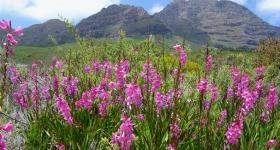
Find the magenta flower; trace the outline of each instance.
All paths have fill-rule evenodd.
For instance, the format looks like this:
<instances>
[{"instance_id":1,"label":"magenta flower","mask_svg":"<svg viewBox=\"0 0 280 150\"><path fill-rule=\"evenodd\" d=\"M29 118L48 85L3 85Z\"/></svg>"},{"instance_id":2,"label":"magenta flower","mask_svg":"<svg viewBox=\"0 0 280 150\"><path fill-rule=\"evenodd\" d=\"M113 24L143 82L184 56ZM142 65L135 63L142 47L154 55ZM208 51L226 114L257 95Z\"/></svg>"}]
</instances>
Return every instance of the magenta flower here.
<instances>
[{"instance_id":1,"label":"magenta flower","mask_svg":"<svg viewBox=\"0 0 280 150\"><path fill-rule=\"evenodd\" d=\"M212 84L210 85L211 97L211 102L213 102L217 100L218 96L218 89L216 85Z\"/></svg>"},{"instance_id":2,"label":"magenta flower","mask_svg":"<svg viewBox=\"0 0 280 150\"><path fill-rule=\"evenodd\" d=\"M0 127L0 129L4 131L9 132L13 131L13 125L11 121L10 121L4 125Z\"/></svg>"},{"instance_id":3,"label":"magenta flower","mask_svg":"<svg viewBox=\"0 0 280 150\"><path fill-rule=\"evenodd\" d=\"M256 68L256 72L255 70L256 74L256 78L259 79L262 77L265 71L265 67L264 66Z\"/></svg>"},{"instance_id":4,"label":"magenta flower","mask_svg":"<svg viewBox=\"0 0 280 150\"><path fill-rule=\"evenodd\" d=\"M10 28L10 21L6 20L2 20L1 22L0 20L0 29L7 30Z\"/></svg>"},{"instance_id":5,"label":"magenta flower","mask_svg":"<svg viewBox=\"0 0 280 150\"><path fill-rule=\"evenodd\" d=\"M268 110L272 110L278 103L278 98L276 88L274 84L271 84L269 87L269 94L266 101L266 105L265 105Z\"/></svg>"},{"instance_id":6,"label":"magenta flower","mask_svg":"<svg viewBox=\"0 0 280 150\"><path fill-rule=\"evenodd\" d=\"M229 86L228 85L227 92L227 98L232 98L234 96L234 92L232 88Z\"/></svg>"},{"instance_id":7,"label":"magenta flower","mask_svg":"<svg viewBox=\"0 0 280 150\"><path fill-rule=\"evenodd\" d=\"M151 79L152 81L151 82L152 88L151 86L151 91L155 93L156 92L158 91L161 85L161 76L158 74L154 74Z\"/></svg>"},{"instance_id":8,"label":"magenta flower","mask_svg":"<svg viewBox=\"0 0 280 150\"><path fill-rule=\"evenodd\" d=\"M206 79L202 79L204 78L200 79L200 80L197 85L197 89L201 94L205 94L207 91L208 80Z\"/></svg>"},{"instance_id":9,"label":"magenta flower","mask_svg":"<svg viewBox=\"0 0 280 150\"><path fill-rule=\"evenodd\" d=\"M259 79L256 84L255 90L257 93L258 97L262 94L263 90L263 83L262 79Z\"/></svg>"},{"instance_id":10,"label":"magenta flower","mask_svg":"<svg viewBox=\"0 0 280 150\"><path fill-rule=\"evenodd\" d=\"M62 85L65 93L66 95L74 97L78 92L78 89L77 85L79 81L77 77L71 76L67 77L63 77Z\"/></svg>"},{"instance_id":11,"label":"magenta flower","mask_svg":"<svg viewBox=\"0 0 280 150\"><path fill-rule=\"evenodd\" d=\"M64 144L58 144L57 146L56 144L57 150L65 150L65 148Z\"/></svg>"},{"instance_id":12,"label":"magenta flower","mask_svg":"<svg viewBox=\"0 0 280 150\"><path fill-rule=\"evenodd\" d=\"M35 85L32 89L31 94L31 99L34 105L38 105L39 99L40 101L40 95L39 97L40 94L38 89Z\"/></svg>"},{"instance_id":13,"label":"magenta flower","mask_svg":"<svg viewBox=\"0 0 280 150\"><path fill-rule=\"evenodd\" d=\"M82 94L82 98L80 100L75 102L76 109L77 108L85 107L83 108L86 108L90 113L90 111L92 107L92 102L90 98L90 94L89 96L88 92L83 92Z\"/></svg>"},{"instance_id":14,"label":"magenta flower","mask_svg":"<svg viewBox=\"0 0 280 150\"><path fill-rule=\"evenodd\" d=\"M86 73L90 73L91 71L91 67L87 65L84 67L85 74Z\"/></svg>"},{"instance_id":15,"label":"magenta flower","mask_svg":"<svg viewBox=\"0 0 280 150\"><path fill-rule=\"evenodd\" d=\"M208 54L207 61L205 69L206 67L206 71L210 71L212 67L212 57L213 56L209 55Z\"/></svg>"},{"instance_id":16,"label":"magenta flower","mask_svg":"<svg viewBox=\"0 0 280 150\"><path fill-rule=\"evenodd\" d=\"M50 91L49 86L43 86L41 90L42 98L46 100L49 100L51 96L50 95L49 89Z\"/></svg>"},{"instance_id":17,"label":"magenta flower","mask_svg":"<svg viewBox=\"0 0 280 150\"><path fill-rule=\"evenodd\" d=\"M167 148L167 150L176 150L175 146L173 144L169 144Z\"/></svg>"},{"instance_id":18,"label":"magenta flower","mask_svg":"<svg viewBox=\"0 0 280 150\"><path fill-rule=\"evenodd\" d=\"M16 27L18 28L14 29L13 34L17 36L23 36L24 35L23 30L23 28L21 27Z\"/></svg>"},{"instance_id":19,"label":"magenta flower","mask_svg":"<svg viewBox=\"0 0 280 150\"><path fill-rule=\"evenodd\" d=\"M225 110L227 109L223 110L220 114L217 124L220 126L224 123L224 121L227 116L227 110Z\"/></svg>"},{"instance_id":20,"label":"magenta flower","mask_svg":"<svg viewBox=\"0 0 280 150\"><path fill-rule=\"evenodd\" d=\"M186 64L187 58L187 52L183 50L181 50L180 55L180 65L183 66Z\"/></svg>"},{"instance_id":21,"label":"magenta flower","mask_svg":"<svg viewBox=\"0 0 280 150\"><path fill-rule=\"evenodd\" d=\"M109 89L112 90L116 90L117 86L117 84L116 83L111 81L108 85Z\"/></svg>"},{"instance_id":22,"label":"magenta flower","mask_svg":"<svg viewBox=\"0 0 280 150\"><path fill-rule=\"evenodd\" d=\"M241 77L240 70L238 68L235 68L231 69L231 74L233 82L233 89L235 96L236 96L240 95L237 93L239 92L238 89L240 86L239 86Z\"/></svg>"},{"instance_id":23,"label":"magenta flower","mask_svg":"<svg viewBox=\"0 0 280 150\"><path fill-rule=\"evenodd\" d=\"M58 86L59 82L58 78L55 74L55 76L53 76L52 81L52 87L56 95L58 95L59 91L59 84Z\"/></svg>"},{"instance_id":24,"label":"magenta flower","mask_svg":"<svg viewBox=\"0 0 280 150\"><path fill-rule=\"evenodd\" d=\"M66 100L61 96L60 96L56 98L56 106L58 109L60 113L63 117L65 121L69 124L73 124L73 118L71 114L71 110Z\"/></svg>"},{"instance_id":25,"label":"magenta flower","mask_svg":"<svg viewBox=\"0 0 280 150\"><path fill-rule=\"evenodd\" d=\"M13 66L12 66L8 68L8 75L10 79L13 84L16 84L18 79L18 75L17 68Z\"/></svg>"},{"instance_id":26,"label":"magenta flower","mask_svg":"<svg viewBox=\"0 0 280 150\"><path fill-rule=\"evenodd\" d=\"M236 121L235 121L230 124L226 133L226 137L228 142L230 143L228 144L234 145L238 144L239 139L242 133L243 127L243 122L242 120L238 120Z\"/></svg>"},{"instance_id":27,"label":"magenta flower","mask_svg":"<svg viewBox=\"0 0 280 150\"><path fill-rule=\"evenodd\" d=\"M177 51L175 52L179 52L183 49L182 45L178 44L177 43L174 47L174 49Z\"/></svg>"},{"instance_id":28,"label":"magenta flower","mask_svg":"<svg viewBox=\"0 0 280 150\"><path fill-rule=\"evenodd\" d=\"M275 139L271 139L267 141L266 146L270 148L274 147L277 143Z\"/></svg>"},{"instance_id":29,"label":"magenta flower","mask_svg":"<svg viewBox=\"0 0 280 150\"><path fill-rule=\"evenodd\" d=\"M156 92L157 92L161 85L161 76L155 71L157 70L152 69L152 65L151 63L147 63L143 65L143 71L141 73L142 78L148 83L144 86L147 87L147 84L151 85L151 91L155 93Z\"/></svg>"},{"instance_id":30,"label":"magenta flower","mask_svg":"<svg viewBox=\"0 0 280 150\"><path fill-rule=\"evenodd\" d=\"M123 60L118 64L116 64L115 75L117 82L118 88L121 88L119 89L123 88L126 82L125 79L127 75L129 72L129 62L127 60Z\"/></svg>"},{"instance_id":31,"label":"magenta flower","mask_svg":"<svg viewBox=\"0 0 280 150\"><path fill-rule=\"evenodd\" d=\"M172 134L172 138L173 137L177 139L179 138L181 130L179 126L178 127L177 123L173 122L175 123L170 124L170 129Z\"/></svg>"},{"instance_id":32,"label":"magenta flower","mask_svg":"<svg viewBox=\"0 0 280 150\"><path fill-rule=\"evenodd\" d=\"M160 94L162 93L157 92L155 96L155 101L157 113L160 113L164 106L165 102L165 95Z\"/></svg>"},{"instance_id":33,"label":"magenta flower","mask_svg":"<svg viewBox=\"0 0 280 150\"><path fill-rule=\"evenodd\" d=\"M7 35L7 39L10 44L14 46L17 45L17 42L14 38L12 34L8 33Z\"/></svg>"},{"instance_id":34,"label":"magenta flower","mask_svg":"<svg viewBox=\"0 0 280 150\"><path fill-rule=\"evenodd\" d=\"M6 142L5 139L4 135L0 134L0 150L7 150Z\"/></svg>"},{"instance_id":35,"label":"magenta flower","mask_svg":"<svg viewBox=\"0 0 280 150\"><path fill-rule=\"evenodd\" d=\"M142 104L142 100L143 98L141 94L141 90L139 86L135 84L128 84L126 89L125 92L125 93L127 97L127 104L130 108L131 105L136 105L134 106L140 107Z\"/></svg>"},{"instance_id":36,"label":"magenta flower","mask_svg":"<svg viewBox=\"0 0 280 150\"><path fill-rule=\"evenodd\" d=\"M241 85L241 90L245 90L249 89L250 79L248 74L244 74L241 79L241 83L240 87Z\"/></svg>"},{"instance_id":37,"label":"magenta flower","mask_svg":"<svg viewBox=\"0 0 280 150\"><path fill-rule=\"evenodd\" d=\"M144 115L145 114L139 114L138 113L137 118L140 122L143 122L145 118Z\"/></svg>"},{"instance_id":38,"label":"magenta flower","mask_svg":"<svg viewBox=\"0 0 280 150\"><path fill-rule=\"evenodd\" d=\"M104 73L105 71L104 78L105 81L110 79L110 78L112 74L112 67L110 62L108 61L104 61L103 63Z\"/></svg>"},{"instance_id":39,"label":"magenta flower","mask_svg":"<svg viewBox=\"0 0 280 150\"><path fill-rule=\"evenodd\" d=\"M99 73L101 66L101 64L97 62L92 65L93 69L95 72L95 73Z\"/></svg>"},{"instance_id":40,"label":"magenta flower","mask_svg":"<svg viewBox=\"0 0 280 150\"><path fill-rule=\"evenodd\" d=\"M108 103L105 101L101 101L98 106L99 108L99 114L101 117L105 117L107 114Z\"/></svg>"},{"instance_id":41,"label":"magenta flower","mask_svg":"<svg viewBox=\"0 0 280 150\"><path fill-rule=\"evenodd\" d=\"M132 144L135 139L135 136L133 132L133 126L134 126L132 121L129 117L128 119L124 120L117 132L113 133L112 135L111 144L116 145L118 145L121 149L125 150L129 150Z\"/></svg>"},{"instance_id":42,"label":"magenta flower","mask_svg":"<svg viewBox=\"0 0 280 150\"><path fill-rule=\"evenodd\" d=\"M61 69L63 65L63 61L61 60L56 60L54 65L59 71Z\"/></svg>"},{"instance_id":43,"label":"magenta flower","mask_svg":"<svg viewBox=\"0 0 280 150\"><path fill-rule=\"evenodd\" d=\"M28 103L23 93L21 92L23 91L15 91L13 94L13 98L16 103L23 108L27 108L28 107Z\"/></svg>"}]
</instances>

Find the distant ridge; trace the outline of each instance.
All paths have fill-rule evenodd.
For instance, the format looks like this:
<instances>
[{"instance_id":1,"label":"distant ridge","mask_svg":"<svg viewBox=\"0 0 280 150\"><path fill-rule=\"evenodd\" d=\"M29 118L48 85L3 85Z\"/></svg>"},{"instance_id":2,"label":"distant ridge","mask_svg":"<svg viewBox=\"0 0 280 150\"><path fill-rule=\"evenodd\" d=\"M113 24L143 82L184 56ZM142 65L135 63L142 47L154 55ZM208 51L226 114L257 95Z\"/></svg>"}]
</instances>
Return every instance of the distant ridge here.
<instances>
[{"instance_id":1,"label":"distant ridge","mask_svg":"<svg viewBox=\"0 0 280 150\"><path fill-rule=\"evenodd\" d=\"M187 40L197 44L204 44L208 43L212 46L217 47L246 48L252 49L256 47L261 39L264 39L268 37L280 37L280 28L268 24L258 17L245 7L231 1L225 0L174 0L170 4L165 7L162 11L153 15L149 15L142 7L138 7L127 5L112 5L106 8L104 8L99 12L84 19L79 23L76 26L78 33L81 37L90 38L112 38L117 37L119 29L126 31L126 36L134 38L145 37L150 34L159 35L179 36ZM67 31L63 22L58 20L51 20L42 24L34 25L25 29L26 35L19 41L23 45L42 45L44 46L52 44L48 38L48 34L53 35L59 44L75 41Z\"/></svg>"}]
</instances>

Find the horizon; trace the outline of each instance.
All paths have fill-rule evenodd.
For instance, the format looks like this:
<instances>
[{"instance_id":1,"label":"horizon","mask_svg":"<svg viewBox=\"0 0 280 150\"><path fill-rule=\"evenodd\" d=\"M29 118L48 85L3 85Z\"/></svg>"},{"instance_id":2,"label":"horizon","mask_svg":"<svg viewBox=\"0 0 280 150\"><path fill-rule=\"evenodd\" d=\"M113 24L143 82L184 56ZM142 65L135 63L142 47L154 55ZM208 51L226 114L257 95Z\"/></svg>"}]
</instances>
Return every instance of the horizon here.
<instances>
[{"instance_id":1,"label":"horizon","mask_svg":"<svg viewBox=\"0 0 280 150\"><path fill-rule=\"evenodd\" d=\"M143 7L149 14L153 14L158 12L165 8L172 0L113 0L105 0L101 1L93 0L80 0L77 7L75 3L70 4L68 0L51 0L47 2L40 0L17 0L18 4L11 1L4 0L0 0L0 16L0 20L5 19L11 20L15 26L27 27L35 24L39 24L51 19L59 19L59 15L64 17L68 19L76 24L83 19L89 16L97 13L103 8L105 8L113 4L124 4L131 5L139 7ZM265 21L272 25L280 27L280 1L274 0L229 0L244 6L251 11L256 15ZM55 6L59 5L67 4L69 6L60 8Z\"/></svg>"}]
</instances>

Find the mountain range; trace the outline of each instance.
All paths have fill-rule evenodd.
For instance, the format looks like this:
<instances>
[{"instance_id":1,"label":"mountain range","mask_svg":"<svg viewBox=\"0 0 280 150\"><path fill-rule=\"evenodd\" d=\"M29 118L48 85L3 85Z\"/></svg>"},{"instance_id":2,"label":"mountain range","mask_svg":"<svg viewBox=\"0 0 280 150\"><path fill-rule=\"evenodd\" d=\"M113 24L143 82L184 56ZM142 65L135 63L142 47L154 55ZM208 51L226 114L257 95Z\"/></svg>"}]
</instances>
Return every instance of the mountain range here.
<instances>
[{"instance_id":1,"label":"mountain range","mask_svg":"<svg viewBox=\"0 0 280 150\"><path fill-rule=\"evenodd\" d=\"M121 29L125 31L127 37L136 38L146 37L150 34L157 35L163 35L170 38L179 36L193 43L203 45L207 43L214 47L248 48L251 49L256 47L261 39L264 39L268 37L280 37L280 28L271 25L261 19L245 7L231 1L225 0L174 0L162 10L154 15L147 14L149 13L141 7L126 5L112 5L106 8L104 8L98 13L81 20L75 27L79 36L86 38L114 38L118 36L118 31ZM75 41L71 34L67 32L64 22L54 19L41 24L31 26L25 29L25 35L19 40L22 45L48 46L52 43L47 36L51 35L55 38L58 44L62 44Z\"/></svg>"}]
</instances>

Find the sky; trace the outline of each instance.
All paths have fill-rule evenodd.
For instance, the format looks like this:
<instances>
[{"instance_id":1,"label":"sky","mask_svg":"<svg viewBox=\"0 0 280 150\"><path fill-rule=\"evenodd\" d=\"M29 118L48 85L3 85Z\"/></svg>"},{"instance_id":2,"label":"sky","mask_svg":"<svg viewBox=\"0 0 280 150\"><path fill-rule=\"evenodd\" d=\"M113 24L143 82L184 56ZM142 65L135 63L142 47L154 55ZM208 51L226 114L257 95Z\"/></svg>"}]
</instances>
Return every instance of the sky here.
<instances>
[{"instance_id":1,"label":"sky","mask_svg":"<svg viewBox=\"0 0 280 150\"><path fill-rule=\"evenodd\" d=\"M5 19L11 20L14 26L18 26L27 27L34 24L42 23L50 19L59 18L59 15L69 19L75 23L78 23L82 19L94 14L98 12L103 8L108 6L112 4L126 4L144 7L150 14L156 13L162 10L165 6L169 4L172 0L0 0L0 20ZM280 27L280 0L230 0L242 5L246 7L255 13L255 14L271 24Z\"/></svg>"}]
</instances>

